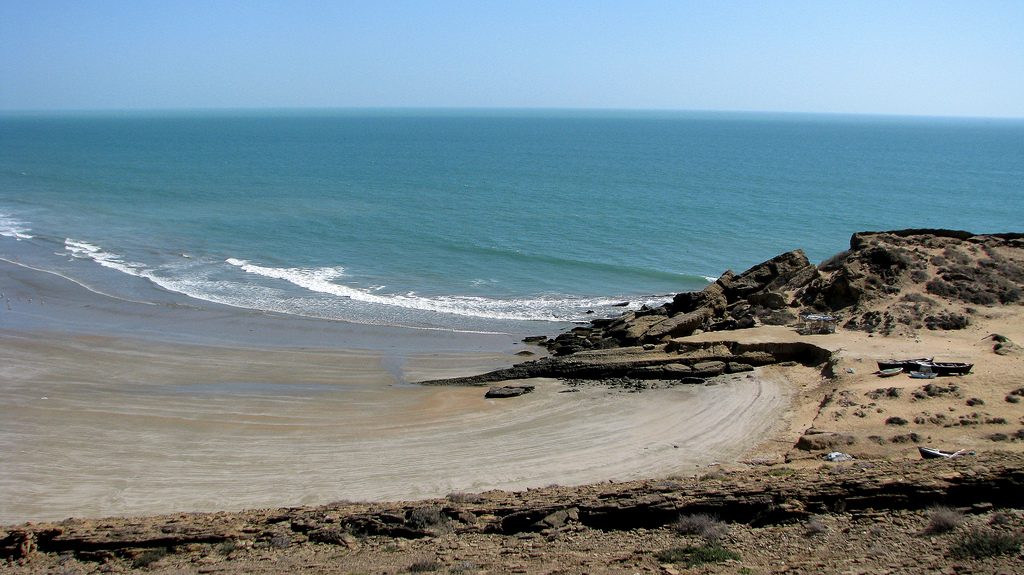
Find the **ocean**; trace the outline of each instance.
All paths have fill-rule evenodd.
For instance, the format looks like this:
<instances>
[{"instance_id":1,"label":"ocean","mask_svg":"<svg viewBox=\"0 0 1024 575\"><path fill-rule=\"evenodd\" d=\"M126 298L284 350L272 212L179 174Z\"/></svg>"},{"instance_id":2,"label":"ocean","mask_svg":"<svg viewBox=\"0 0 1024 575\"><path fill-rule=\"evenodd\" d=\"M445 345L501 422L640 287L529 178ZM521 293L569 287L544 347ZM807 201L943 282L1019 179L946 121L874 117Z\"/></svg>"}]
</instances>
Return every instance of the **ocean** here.
<instances>
[{"instance_id":1,"label":"ocean","mask_svg":"<svg viewBox=\"0 0 1024 575\"><path fill-rule=\"evenodd\" d=\"M201 306L208 302L246 310L377 325L520 334L548 333L576 322L670 299L675 292L700 289L729 268L738 271L798 247L815 263L845 249L853 232L913 228L963 229L977 233L1024 231L1024 120L734 113L537 110L248 110L15 114L0 115L0 258L62 275L96 292L132 301Z\"/></svg>"}]
</instances>

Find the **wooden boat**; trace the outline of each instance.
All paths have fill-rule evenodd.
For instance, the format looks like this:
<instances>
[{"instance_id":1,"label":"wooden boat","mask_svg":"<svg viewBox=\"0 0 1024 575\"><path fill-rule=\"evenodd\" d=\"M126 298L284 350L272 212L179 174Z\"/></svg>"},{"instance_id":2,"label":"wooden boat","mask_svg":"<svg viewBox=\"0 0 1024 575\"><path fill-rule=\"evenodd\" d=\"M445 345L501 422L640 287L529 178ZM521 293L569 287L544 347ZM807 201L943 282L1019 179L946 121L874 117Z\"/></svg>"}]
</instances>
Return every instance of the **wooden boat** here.
<instances>
[{"instance_id":1,"label":"wooden boat","mask_svg":"<svg viewBox=\"0 0 1024 575\"><path fill-rule=\"evenodd\" d=\"M934 459L943 458L952 459L958 457L967 451L963 449L956 451L949 451L926 447L918 446L919 451L923 459Z\"/></svg>"},{"instance_id":2,"label":"wooden boat","mask_svg":"<svg viewBox=\"0 0 1024 575\"><path fill-rule=\"evenodd\" d=\"M886 361L878 361L877 363L879 370L883 370L901 368L907 371L920 371L920 366L925 365L931 365L933 358L920 358L918 359L911 359L899 360L893 359Z\"/></svg>"},{"instance_id":3,"label":"wooden boat","mask_svg":"<svg viewBox=\"0 0 1024 575\"><path fill-rule=\"evenodd\" d=\"M941 375L963 375L969 373L975 364L955 362L932 362L932 370Z\"/></svg>"},{"instance_id":4,"label":"wooden boat","mask_svg":"<svg viewBox=\"0 0 1024 575\"><path fill-rule=\"evenodd\" d=\"M876 373L881 377L891 377L903 372L903 367L897 367L895 368L885 369L881 369Z\"/></svg>"},{"instance_id":5,"label":"wooden boat","mask_svg":"<svg viewBox=\"0 0 1024 575\"><path fill-rule=\"evenodd\" d=\"M876 362L880 371L885 371L890 369L901 368L906 372L926 372L931 371L941 376L952 375L963 375L970 372L974 364L957 362L937 362L932 358L913 359L880 361Z\"/></svg>"},{"instance_id":6,"label":"wooden boat","mask_svg":"<svg viewBox=\"0 0 1024 575\"><path fill-rule=\"evenodd\" d=\"M911 371L909 374L911 378L922 379L933 379L937 376L936 372L915 371Z\"/></svg>"}]
</instances>

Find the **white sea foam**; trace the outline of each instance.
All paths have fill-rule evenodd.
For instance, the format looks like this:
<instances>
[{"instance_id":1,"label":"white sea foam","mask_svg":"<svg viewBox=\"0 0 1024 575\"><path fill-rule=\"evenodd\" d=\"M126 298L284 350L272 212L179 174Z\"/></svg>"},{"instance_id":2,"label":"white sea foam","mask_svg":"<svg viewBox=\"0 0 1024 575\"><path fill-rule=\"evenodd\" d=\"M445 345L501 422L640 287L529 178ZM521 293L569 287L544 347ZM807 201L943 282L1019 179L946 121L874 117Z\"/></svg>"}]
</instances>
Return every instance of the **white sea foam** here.
<instances>
[{"instance_id":1,"label":"white sea foam","mask_svg":"<svg viewBox=\"0 0 1024 575\"><path fill-rule=\"evenodd\" d=\"M30 239L34 237L26 233L31 230L27 226L28 224L5 213L0 213L0 236L11 237L19 240L24 239Z\"/></svg>"},{"instance_id":2,"label":"white sea foam","mask_svg":"<svg viewBox=\"0 0 1024 575\"><path fill-rule=\"evenodd\" d=\"M231 258L226 261L248 273L270 278L283 280L316 293L326 294L364 303L422 311L499 320L523 320L562 321L579 319L585 309L606 307L619 303L622 299L602 298L571 298L559 297L521 298L504 300L474 296L422 296L412 292L401 294L374 293L380 288L362 288L343 285L331 281L345 275L342 267L308 269L298 268L276 268L257 265L244 260ZM634 302L638 305L663 303L663 299L657 298Z\"/></svg>"},{"instance_id":3,"label":"white sea foam","mask_svg":"<svg viewBox=\"0 0 1024 575\"><path fill-rule=\"evenodd\" d=\"M143 265L135 262L126 262L121 255L109 252L98 246L83 241L66 238L65 247L74 257L91 260L105 267L131 275L143 277Z\"/></svg>"}]
</instances>

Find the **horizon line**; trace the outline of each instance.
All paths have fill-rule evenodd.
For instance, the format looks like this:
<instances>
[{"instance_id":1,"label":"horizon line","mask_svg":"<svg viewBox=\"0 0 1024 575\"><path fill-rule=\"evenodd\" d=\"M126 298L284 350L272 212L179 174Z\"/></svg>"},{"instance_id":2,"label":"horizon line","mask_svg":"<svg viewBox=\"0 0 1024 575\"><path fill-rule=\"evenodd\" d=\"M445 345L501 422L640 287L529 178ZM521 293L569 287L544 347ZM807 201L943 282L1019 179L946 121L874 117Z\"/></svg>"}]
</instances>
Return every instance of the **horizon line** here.
<instances>
[{"instance_id":1,"label":"horizon line","mask_svg":"<svg viewBox=\"0 0 1024 575\"><path fill-rule=\"evenodd\" d=\"M779 110L750 110L659 108L538 107L466 106L231 106L206 106L202 107L138 107L116 108L80 108L0 109L0 116L35 116L147 114L276 112L280 113L347 112L460 112L488 113L492 112L546 113L561 112L615 114L717 114L799 116L829 116L877 118L961 119L980 120L1024 120L1024 116L1002 116L921 114L869 112L834 112Z\"/></svg>"}]
</instances>

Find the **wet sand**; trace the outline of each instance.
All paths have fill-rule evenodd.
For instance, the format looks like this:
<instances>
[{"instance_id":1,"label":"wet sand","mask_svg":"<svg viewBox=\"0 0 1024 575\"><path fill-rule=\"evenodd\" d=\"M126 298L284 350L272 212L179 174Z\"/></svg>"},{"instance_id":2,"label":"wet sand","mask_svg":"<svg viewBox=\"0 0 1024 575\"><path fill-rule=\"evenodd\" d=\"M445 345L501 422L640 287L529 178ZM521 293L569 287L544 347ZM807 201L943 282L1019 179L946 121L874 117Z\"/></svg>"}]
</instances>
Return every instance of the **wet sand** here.
<instances>
[{"instance_id":1,"label":"wet sand","mask_svg":"<svg viewBox=\"0 0 1024 575\"><path fill-rule=\"evenodd\" d=\"M396 329L246 313L214 306L146 305L102 297L60 278L0 262L0 291L4 292L0 321L0 524L92 517L321 504L339 500L408 500L498 488L512 489L687 474L715 462L738 459L751 448L751 438L765 438L777 429L790 404L792 386L759 377L733 376L705 386L686 386L632 393L592 387L571 393L556 380L535 380L537 391L516 399L485 400L481 388L420 387L407 382L479 372L519 362L517 336Z\"/></svg>"}]
</instances>

